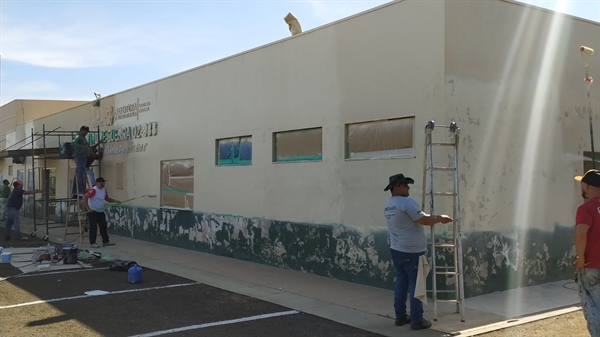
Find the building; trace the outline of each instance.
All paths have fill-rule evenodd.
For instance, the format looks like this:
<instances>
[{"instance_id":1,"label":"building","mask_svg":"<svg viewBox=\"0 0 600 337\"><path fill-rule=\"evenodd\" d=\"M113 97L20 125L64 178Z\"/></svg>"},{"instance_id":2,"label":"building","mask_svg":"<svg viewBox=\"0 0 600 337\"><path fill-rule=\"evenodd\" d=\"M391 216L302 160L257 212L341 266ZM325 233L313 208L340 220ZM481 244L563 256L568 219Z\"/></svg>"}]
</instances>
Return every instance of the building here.
<instances>
[{"instance_id":1,"label":"building","mask_svg":"<svg viewBox=\"0 0 600 337\"><path fill-rule=\"evenodd\" d=\"M417 179L411 194L420 202L422 191L424 128L429 119L445 125L454 119L461 128L460 183L464 236L465 290L467 296L570 278L575 254L572 242L574 212L581 199L573 176L584 171L585 152L590 148L584 65L588 61L590 73L600 75L598 54L582 57L578 48L583 45L599 50L600 26L596 23L509 1L404 1L390 2L367 12L163 79L103 98L98 108L89 103L33 121L34 130L51 130L59 126L75 130L81 125L99 126L104 150L102 168L110 195L120 200L160 193L157 198L142 198L109 210L111 232L149 241L219 254L376 286L391 287L394 277L382 208L390 195L383 191L389 175L402 172ZM595 114L599 109L598 90L593 89L591 106ZM57 195L68 188L67 178L58 178ZM443 237L449 229L439 225L438 234ZM65 168L65 162L56 161L52 167ZM452 277L442 281L451 286Z\"/></svg>"},{"instance_id":2,"label":"building","mask_svg":"<svg viewBox=\"0 0 600 337\"><path fill-rule=\"evenodd\" d=\"M0 158L7 156L5 151L9 149L31 149L31 140L30 138L34 120L60 112L67 109L87 103L83 101L48 100L14 100L0 107ZM21 167L14 169L15 166L12 160L0 160L0 181L6 179L13 180L18 178L24 180L24 172Z\"/></svg>"}]
</instances>

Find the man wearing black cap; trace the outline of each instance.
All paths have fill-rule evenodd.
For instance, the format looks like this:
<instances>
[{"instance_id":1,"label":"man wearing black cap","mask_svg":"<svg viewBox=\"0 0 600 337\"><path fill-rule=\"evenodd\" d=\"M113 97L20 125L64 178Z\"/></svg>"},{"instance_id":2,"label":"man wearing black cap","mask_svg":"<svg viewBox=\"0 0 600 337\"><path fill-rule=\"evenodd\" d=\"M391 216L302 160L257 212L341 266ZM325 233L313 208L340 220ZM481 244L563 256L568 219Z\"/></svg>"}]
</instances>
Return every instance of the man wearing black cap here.
<instances>
[{"instance_id":1,"label":"man wearing black cap","mask_svg":"<svg viewBox=\"0 0 600 337\"><path fill-rule=\"evenodd\" d=\"M27 191L24 190L22 181L16 180L13 184L13 189L7 201L6 206L5 240L11 240L11 228L14 228L15 233L18 240L26 240L27 238L22 236L20 230L20 222L19 211L23 204L23 196L36 194L43 193L41 190Z\"/></svg>"},{"instance_id":2,"label":"man wearing black cap","mask_svg":"<svg viewBox=\"0 0 600 337\"><path fill-rule=\"evenodd\" d=\"M86 165L89 157L95 156L90 145L86 138L86 137L89 132L89 127L85 126L80 127L79 135L72 141L73 149L73 158L75 162L76 166L76 172L77 182L79 189L79 194L82 195L86 192L86 171L87 169Z\"/></svg>"},{"instance_id":3,"label":"man wearing black cap","mask_svg":"<svg viewBox=\"0 0 600 337\"><path fill-rule=\"evenodd\" d=\"M113 203L121 203L120 201L110 198L105 189L105 179L101 177L96 179L96 185L86 193L83 198L83 203L87 210L89 225L90 225L89 232L89 240L91 248L97 248L100 246L96 243L97 231L98 227L100 228L100 232L103 242L103 246L110 246L115 244L110 242L107 230L107 223L104 211L104 208L106 201Z\"/></svg>"},{"instance_id":4,"label":"man wearing black cap","mask_svg":"<svg viewBox=\"0 0 600 337\"><path fill-rule=\"evenodd\" d=\"M589 332L592 337L600 337L600 171L593 169L588 171L582 176L576 176L575 180L581 183L582 196L586 201L577 209L575 231L575 245L577 254L576 269L576 276L579 281L579 294L582 305L584 316L586 319Z\"/></svg>"},{"instance_id":5,"label":"man wearing black cap","mask_svg":"<svg viewBox=\"0 0 600 337\"><path fill-rule=\"evenodd\" d=\"M427 240L423 226L432 226L438 223L448 223L454 220L446 215L429 215L423 212L416 202L409 196L410 184L414 184L414 180L401 174L389 176L389 183L383 191L391 191L392 196L389 200L384 211L390 235L390 243L392 259L396 273L396 280L394 298L394 304L397 327L410 323L413 330L429 329L432 324L423 317L423 303L415 297L415 290L417 282L419 259L427 251ZM407 294L410 290L410 317L407 313Z\"/></svg>"}]
</instances>

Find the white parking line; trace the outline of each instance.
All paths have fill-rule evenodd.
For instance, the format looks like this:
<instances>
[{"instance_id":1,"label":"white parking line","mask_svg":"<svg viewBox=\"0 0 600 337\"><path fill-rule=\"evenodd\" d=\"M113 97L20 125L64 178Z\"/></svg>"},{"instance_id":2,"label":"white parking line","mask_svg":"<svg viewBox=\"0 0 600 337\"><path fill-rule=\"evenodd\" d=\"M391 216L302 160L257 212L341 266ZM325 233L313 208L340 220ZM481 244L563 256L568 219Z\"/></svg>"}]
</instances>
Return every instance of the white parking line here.
<instances>
[{"instance_id":1,"label":"white parking line","mask_svg":"<svg viewBox=\"0 0 600 337\"><path fill-rule=\"evenodd\" d=\"M39 304L55 302L71 300L76 299L97 297L93 295L78 295L80 296L75 296L44 300L23 303L4 306L0 306L0 310L4 309L8 309L18 307L34 305ZM200 283L194 282L192 283L187 283L170 285L153 287L147 288L133 289L117 291L109 292L104 295L99 295L101 296L117 294L138 292L145 291L162 289L179 287L195 285Z\"/></svg>"},{"instance_id":2,"label":"white parking line","mask_svg":"<svg viewBox=\"0 0 600 337\"><path fill-rule=\"evenodd\" d=\"M107 268L103 267L105 268L93 268L71 269L67 269L59 271L49 272L39 272L37 273L33 272L15 275L10 278L20 278L38 276L43 276L57 274L72 273L77 272L88 271L107 270Z\"/></svg>"},{"instance_id":3,"label":"white parking line","mask_svg":"<svg viewBox=\"0 0 600 337\"><path fill-rule=\"evenodd\" d=\"M131 336L129 337L150 337L157 336L174 333L185 331L205 328L209 327L225 325L258 320L276 317L290 315L300 313L294 309L290 311L278 312L274 313L259 315L236 319L215 322L195 325L165 330L142 334Z\"/></svg>"}]
</instances>

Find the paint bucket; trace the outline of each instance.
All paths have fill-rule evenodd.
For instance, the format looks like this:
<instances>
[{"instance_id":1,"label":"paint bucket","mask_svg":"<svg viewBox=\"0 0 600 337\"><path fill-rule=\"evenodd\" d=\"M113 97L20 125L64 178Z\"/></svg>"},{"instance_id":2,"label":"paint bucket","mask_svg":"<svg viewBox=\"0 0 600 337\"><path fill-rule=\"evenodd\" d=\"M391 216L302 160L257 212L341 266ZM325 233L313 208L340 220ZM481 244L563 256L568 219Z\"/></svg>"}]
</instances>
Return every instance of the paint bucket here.
<instances>
[{"instance_id":1,"label":"paint bucket","mask_svg":"<svg viewBox=\"0 0 600 337\"><path fill-rule=\"evenodd\" d=\"M63 244L63 254L66 254L63 260L63 264L77 264L78 249L77 245L65 244Z\"/></svg>"},{"instance_id":2,"label":"paint bucket","mask_svg":"<svg viewBox=\"0 0 600 337\"><path fill-rule=\"evenodd\" d=\"M11 252L3 252L5 253L1 253L1 259L2 263L9 263L11 262L11 258L12 254Z\"/></svg>"},{"instance_id":3,"label":"paint bucket","mask_svg":"<svg viewBox=\"0 0 600 337\"><path fill-rule=\"evenodd\" d=\"M143 279L143 269L136 264L135 263L128 271L128 282L131 283L141 283Z\"/></svg>"}]
</instances>

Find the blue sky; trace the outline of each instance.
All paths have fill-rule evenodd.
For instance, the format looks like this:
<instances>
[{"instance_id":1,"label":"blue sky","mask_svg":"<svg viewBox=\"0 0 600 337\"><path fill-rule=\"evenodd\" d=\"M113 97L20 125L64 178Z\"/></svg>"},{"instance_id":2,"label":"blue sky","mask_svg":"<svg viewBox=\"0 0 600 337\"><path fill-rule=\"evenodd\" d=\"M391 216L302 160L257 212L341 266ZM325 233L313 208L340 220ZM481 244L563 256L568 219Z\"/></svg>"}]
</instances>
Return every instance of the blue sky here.
<instances>
[{"instance_id":1,"label":"blue sky","mask_svg":"<svg viewBox=\"0 0 600 337\"><path fill-rule=\"evenodd\" d=\"M226 0L212 1L77 1L71 0L53 1L1 0L0 5L0 49L1 57L0 82L0 104L5 104L15 99L62 99L93 100L93 92L100 92L105 96L139 85L289 36L289 32L283 18L289 11L295 14L305 31L388 2L372 0L354 1L325 0L315 1L230 1ZM600 5L598 0L568 0L566 13L600 22ZM557 7L557 1L528 1L523 2L551 9Z\"/></svg>"}]
</instances>

